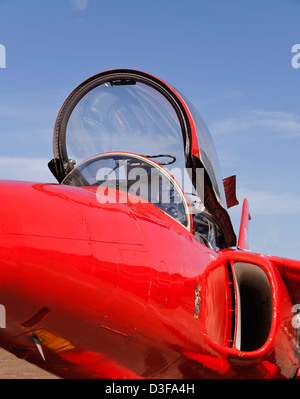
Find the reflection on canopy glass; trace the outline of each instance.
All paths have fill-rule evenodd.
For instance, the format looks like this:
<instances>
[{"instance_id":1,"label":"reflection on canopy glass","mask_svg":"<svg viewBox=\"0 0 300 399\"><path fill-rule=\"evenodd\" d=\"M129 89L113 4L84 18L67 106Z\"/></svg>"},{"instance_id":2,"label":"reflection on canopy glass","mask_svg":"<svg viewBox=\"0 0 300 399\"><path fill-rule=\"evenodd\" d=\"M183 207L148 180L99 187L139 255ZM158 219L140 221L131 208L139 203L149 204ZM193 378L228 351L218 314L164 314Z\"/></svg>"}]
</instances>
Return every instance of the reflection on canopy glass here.
<instances>
[{"instance_id":1,"label":"reflection on canopy glass","mask_svg":"<svg viewBox=\"0 0 300 399\"><path fill-rule=\"evenodd\" d=\"M97 197L99 202L106 201L104 194L108 188L109 202L123 202L127 203L148 202L152 203L188 229L190 229L189 207L186 199L180 187L170 174L161 166L152 161L138 155L134 155L123 153L110 153L93 157L83 162L71 171L64 180L63 184L80 187L85 186L97 187L101 189L101 196ZM128 193L129 197L120 196L118 191Z\"/></svg>"},{"instance_id":2,"label":"reflection on canopy glass","mask_svg":"<svg viewBox=\"0 0 300 399\"><path fill-rule=\"evenodd\" d=\"M185 166L183 139L179 120L173 108L167 99L156 90L145 84L137 82L131 85L124 85L116 86L109 83L98 86L86 94L75 107L69 119L66 132L67 148L69 157L78 163L92 156L111 151L122 151L145 155L170 154L176 158L176 166L181 168Z\"/></svg>"}]
</instances>

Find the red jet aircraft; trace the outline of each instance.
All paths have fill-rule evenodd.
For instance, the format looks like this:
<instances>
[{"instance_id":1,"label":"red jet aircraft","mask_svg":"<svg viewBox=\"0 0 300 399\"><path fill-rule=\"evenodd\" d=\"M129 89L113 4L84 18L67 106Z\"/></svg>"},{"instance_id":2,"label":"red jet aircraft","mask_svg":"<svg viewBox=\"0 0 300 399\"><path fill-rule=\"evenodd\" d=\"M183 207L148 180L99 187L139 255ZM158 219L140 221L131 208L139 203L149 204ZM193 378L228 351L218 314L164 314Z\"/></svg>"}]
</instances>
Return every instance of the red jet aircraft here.
<instances>
[{"instance_id":1,"label":"red jet aircraft","mask_svg":"<svg viewBox=\"0 0 300 399\"><path fill-rule=\"evenodd\" d=\"M1 181L0 238L1 242L0 279L0 302L6 314L5 327L0 329L0 345L6 350L60 377L67 378L194 378L291 378L297 374L299 353L298 312L300 301L300 262L250 252L248 244L249 203L244 200L239 237L237 241L227 209L238 203L235 196L235 176L222 180L213 143L207 128L193 106L170 85L151 75L136 70L112 70L91 77L74 90L66 100L58 115L54 130L54 159L48 164L59 184Z\"/></svg>"}]
</instances>

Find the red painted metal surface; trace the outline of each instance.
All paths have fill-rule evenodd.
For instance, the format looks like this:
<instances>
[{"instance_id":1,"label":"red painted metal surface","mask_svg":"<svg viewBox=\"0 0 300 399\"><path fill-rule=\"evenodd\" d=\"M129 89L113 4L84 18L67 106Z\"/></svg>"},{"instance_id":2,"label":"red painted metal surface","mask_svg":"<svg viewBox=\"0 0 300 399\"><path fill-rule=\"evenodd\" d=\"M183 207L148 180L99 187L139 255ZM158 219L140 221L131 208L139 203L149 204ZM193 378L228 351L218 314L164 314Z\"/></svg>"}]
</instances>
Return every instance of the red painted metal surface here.
<instances>
[{"instance_id":1,"label":"red painted metal surface","mask_svg":"<svg viewBox=\"0 0 300 399\"><path fill-rule=\"evenodd\" d=\"M103 73L89 79L72 92L61 109L54 130L54 158L48 165L60 183L74 167L68 156L66 146L66 128L71 112L81 97L97 85L111 83L128 76L131 83L142 82L155 89L167 99L180 120L184 146L185 166L193 167L193 172L204 166L206 175L204 181L204 208L218 226L222 250L216 251L196 240L193 231L192 212L189 208L190 230L153 204L145 201L114 201L113 190L97 187L77 187L60 184L0 181L0 302L6 309L6 328L0 328L0 345L5 349L59 376L68 378L292 378L298 370L300 320L298 316L300 262L250 253L247 239L249 215L248 202L244 201L239 244L240 249L233 249L236 239L228 213L220 202L222 196L214 186L212 165L214 160L209 158L205 167L205 153L201 155L200 140L211 142L204 130L202 136L189 105L171 86L152 76L138 71L116 70ZM232 185L227 199L229 204L236 204L235 191ZM126 128L119 116L115 114L118 124ZM128 194L120 191L119 198Z\"/></svg>"},{"instance_id":2,"label":"red painted metal surface","mask_svg":"<svg viewBox=\"0 0 300 399\"><path fill-rule=\"evenodd\" d=\"M239 236L238 243L238 248L241 249L245 250L249 250L249 222L251 218L249 211L249 207L248 200L244 199L242 211L242 215L241 219Z\"/></svg>"},{"instance_id":3,"label":"red painted metal surface","mask_svg":"<svg viewBox=\"0 0 300 399\"><path fill-rule=\"evenodd\" d=\"M294 376L298 366L294 351L294 330L292 326L291 300L283 279L273 258L230 249L216 252L198 242L189 231L152 204L98 204L95 190L50 184L19 183L4 181L0 183L1 256L0 263L1 272L0 281L1 302L7 309L7 328L0 330L0 345L12 353L26 353L27 360L57 375L68 378L287 378ZM230 280L230 267L239 262L254 264L264 272L271 287L272 309L270 332L266 341L261 347L251 351L241 351L235 347L236 334L231 330L237 315L232 306L236 293L236 283ZM32 339L38 337L43 349L46 361L42 359ZM201 307L196 308L197 293Z\"/></svg>"}]
</instances>

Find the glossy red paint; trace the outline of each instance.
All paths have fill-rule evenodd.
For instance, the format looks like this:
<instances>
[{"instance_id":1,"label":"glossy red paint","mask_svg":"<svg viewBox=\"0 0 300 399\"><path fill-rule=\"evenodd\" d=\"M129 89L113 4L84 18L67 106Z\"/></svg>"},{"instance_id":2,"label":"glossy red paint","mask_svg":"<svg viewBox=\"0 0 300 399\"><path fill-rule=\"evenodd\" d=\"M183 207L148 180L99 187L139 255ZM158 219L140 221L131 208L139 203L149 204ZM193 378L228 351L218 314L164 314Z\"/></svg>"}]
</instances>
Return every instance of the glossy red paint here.
<instances>
[{"instance_id":1,"label":"glossy red paint","mask_svg":"<svg viewBox=\"0 0 300 399\"><path fill-rule=\"evenodd\" d=\"M98 204L95 189L48 184L0 182L0 200L3 205L0 211L1 229L0 290L2 303L6 308L8 328L0 330L0 345L12 353L26 353L27 360L57 375L68 378L287 378L294 376L298 366L294 352L294 330L291 323L291 300L280 273L270 257L230 249L216 252L198 242L189 231L152 204ZM250 351L237 350L237 312L235 306L237 294L237 282L229 279L234 265L242 263L256 265L265 275L271 289L272 311L268 336L260 347ZM39 337L46 361L42 359L32 339L33 335ZM200 289L200 312L195 314L196 286ZM40 311L43 317L35 317ZM255 328L262 328L258 322Z\"/></svg>"},{"instance_id":2,"label":"glossy red paint","mask_svg":"<svg viewBox=\"0 0 300 399\"><path fill-rule=\"evenodd\" d=\"M235 249L236 237L220 191L220 182L213 170L214 159L209 159L210 139L186 100L171 86L157 78L139 71L115 70L98 74L79 85L65 101L57 118L54 131L54 158L48 165L60 184L73 171L74 165L67 154L66 129L72 110L87 93L100 85L134 85L138 82L149 86L168 100L178 118L184 145L184 165L192 168L193 188L197 186L193 173L199 168L205 168L203 206L217 226L221 250L217 251L195 239L192 212L182 188L180 194L186 204L189 221L185 226L155 205L109 188L89 186L77 187L71 185L0 181L0 301L6 311L6 328L0 328L0 345L7 350L61 377L72 378L292 378L298 370L299 334L294 325L295 307L299 301L300 262L248 252L247 238L249 214L248 201L244 202L239 249ZM236 204L234 183L229 186L227 204ZM122 131L127 127L116 110L112 112ZM144 159L140 154L132 154L134 161ZM148 166L156 164L147 158ZM98 153L88 155L100 159ZM115 201L117 193L120 201Z\"/></svg>"},{"instance_id":3,"label":"glossy red paint","mask_svg":"<svg viewBox=\"0 0 300 399\"><path fill-rule=\"evenodd\" d=\"M296 304L300 304L300 262L295 260L287 259L282 259L281 262L283 269L283 274L285 278L287 286L291 296L293 299L293 303Z\"/></svg>"},{"instance_id":4,"label":"glossy red paint","mask_svg":"<svg viewBox=\"0 0 300 399\"><path fill-rule=\"evenodd\" d=\"M238 242L238 248L244 250L249 250L249 241L248 243L249 235L249 222L251 218L249 211L249 207L248 200L244 198L242 213L241 221L240 226L240 230Z\"/></svg>"}]
</instances>

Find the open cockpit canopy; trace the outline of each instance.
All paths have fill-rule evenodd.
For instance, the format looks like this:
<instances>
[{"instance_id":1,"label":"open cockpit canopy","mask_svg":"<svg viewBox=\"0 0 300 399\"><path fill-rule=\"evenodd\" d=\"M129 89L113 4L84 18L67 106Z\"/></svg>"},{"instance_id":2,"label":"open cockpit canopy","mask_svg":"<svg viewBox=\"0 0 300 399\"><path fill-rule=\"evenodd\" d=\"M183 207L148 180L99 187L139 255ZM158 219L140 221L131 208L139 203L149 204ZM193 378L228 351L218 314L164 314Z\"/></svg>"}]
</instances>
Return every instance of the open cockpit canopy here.
<instances>
[{"instance_id":1,"label":"open cockpit canopy","mask_svg":"<svg viewBox=\"0 0 300 399\"><path fill-rule=\"evenodd\" d=\"M68 184L67 175L91 157L112 152L136 154L153 161L167 169L171 176L175 175L185 193L200 201L217 225L220 232L221 247L234 246L236 239L226 207L226 199L215 148L207 128L195 108L172 87L159 79L142 72L131 70L112 70L94 76L84 82L72 92L63 105L57 118L54 130L54 158L49 164L50 169L60 183ZM198 173L198 169L204 171L204 173ZM181 178L177 178L181 170Z\"/></svg>"}]
</instances>

